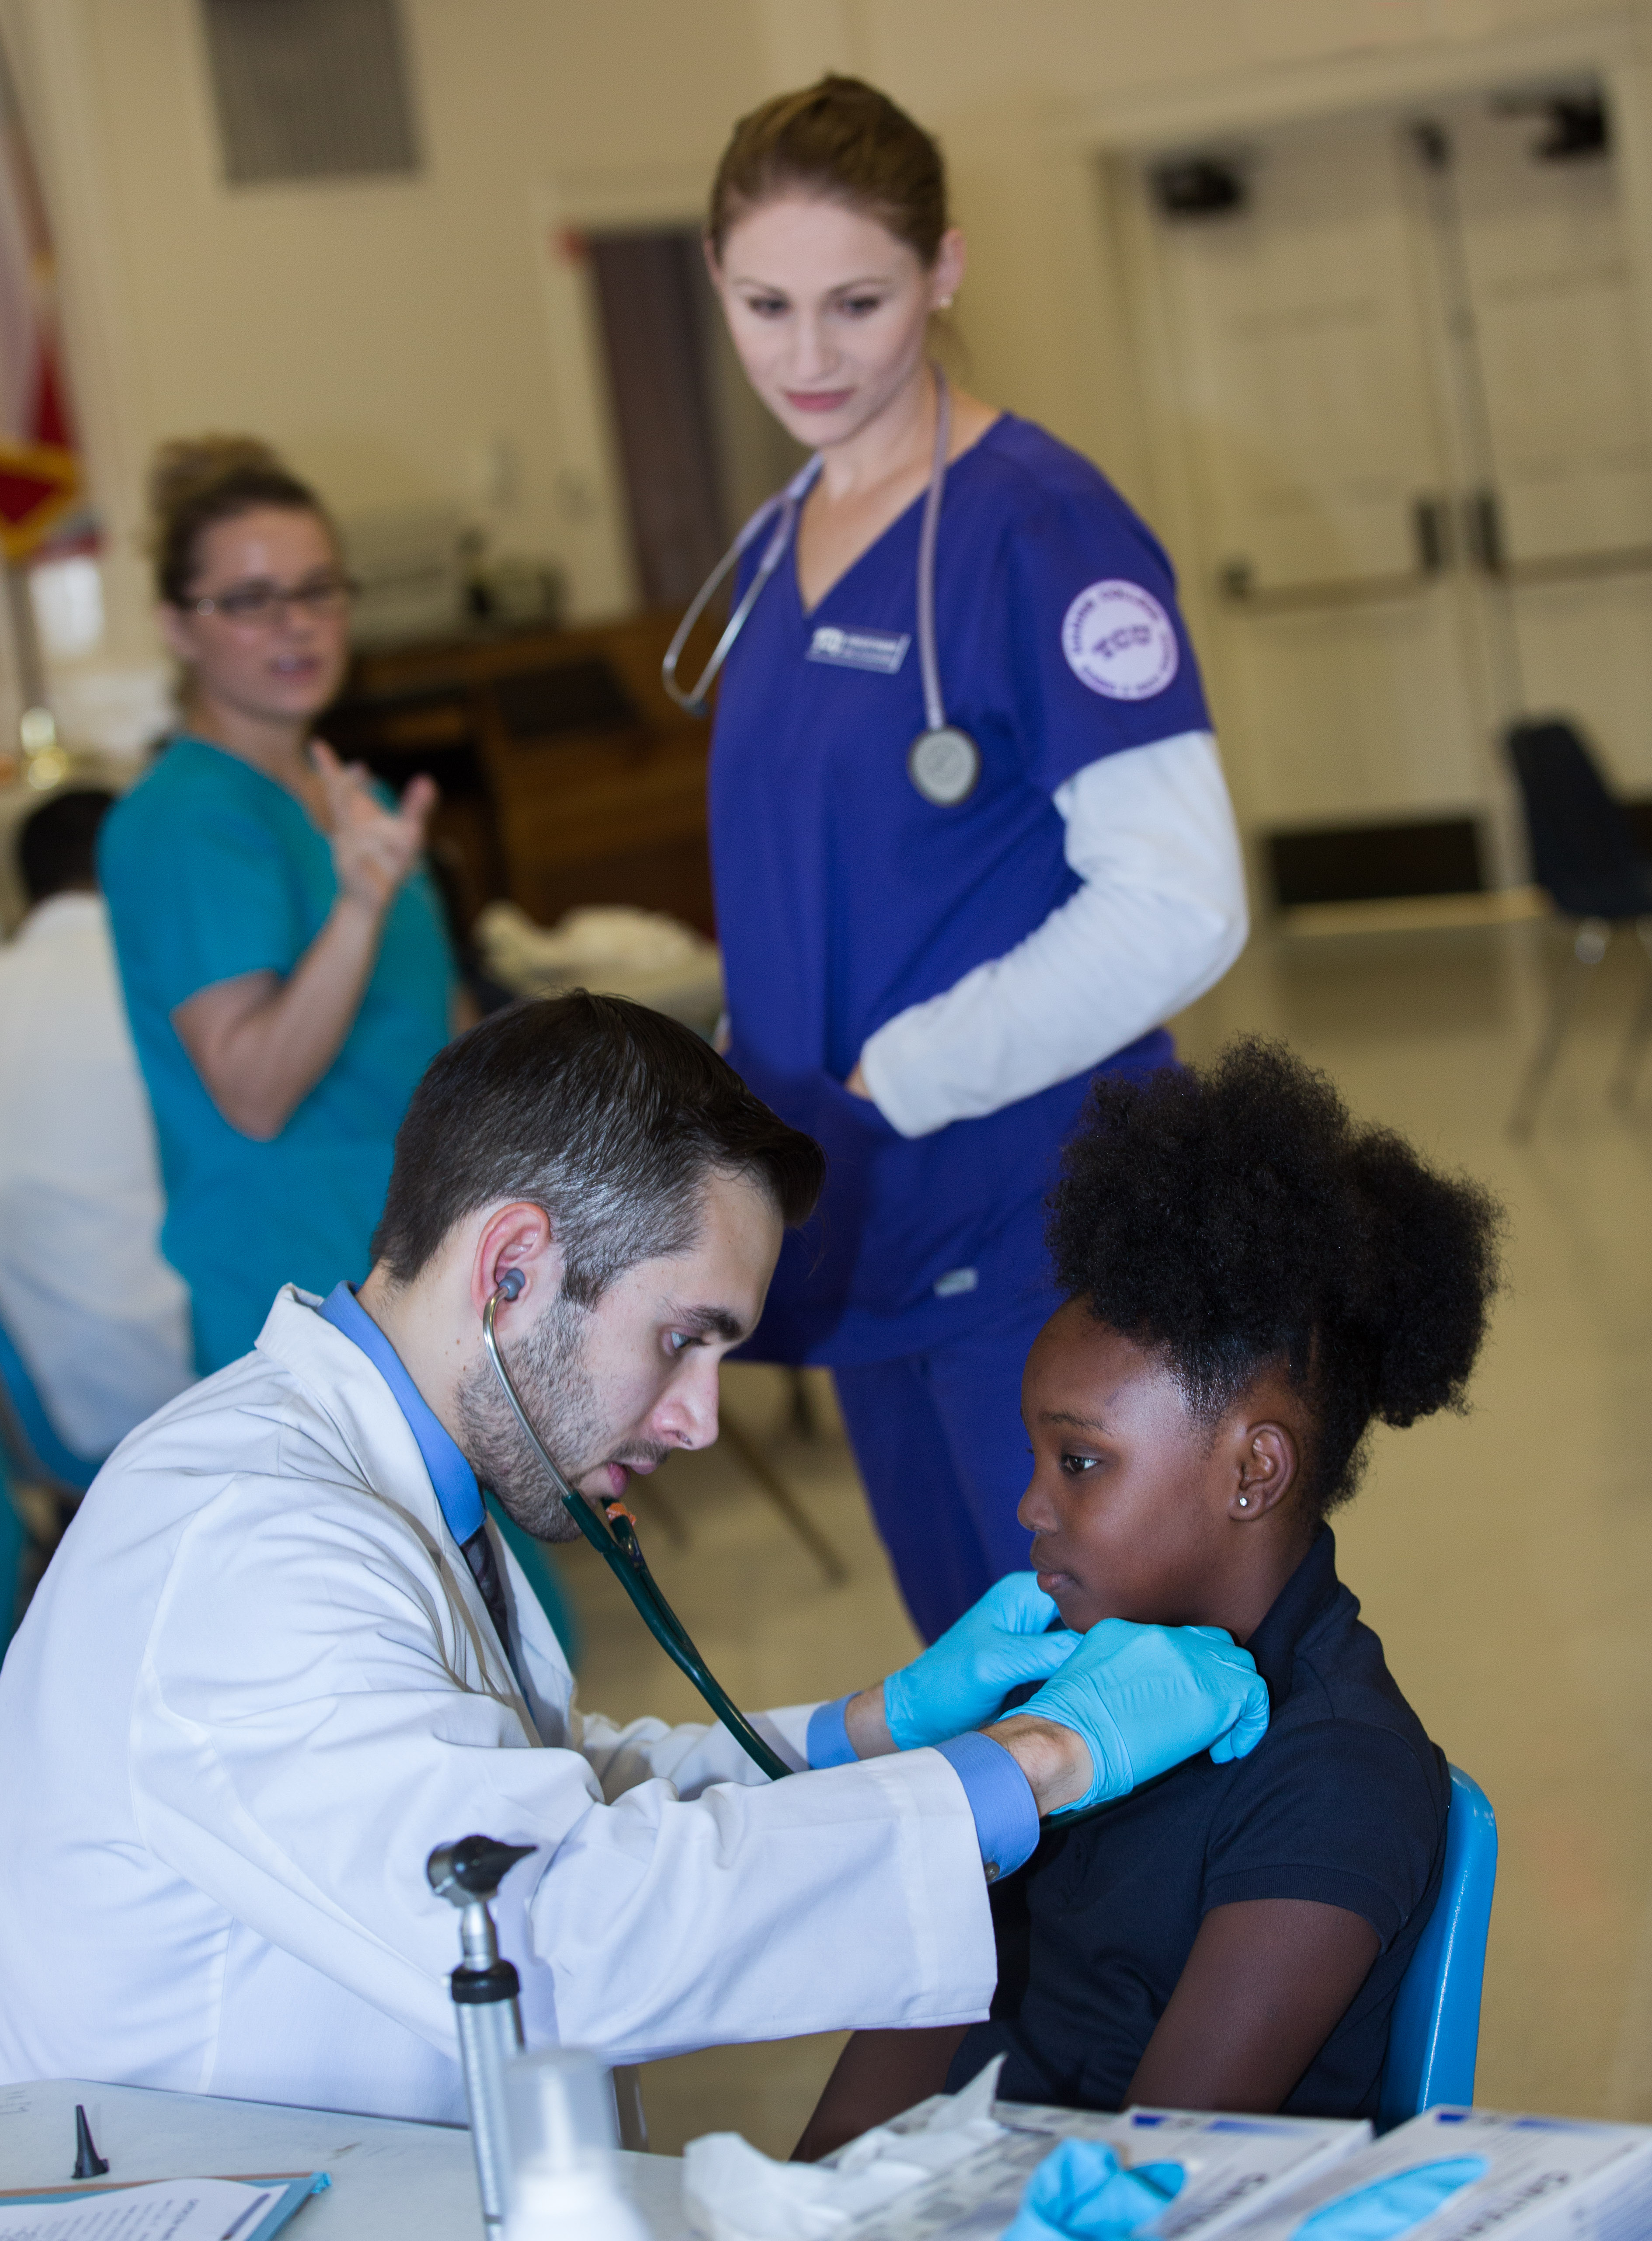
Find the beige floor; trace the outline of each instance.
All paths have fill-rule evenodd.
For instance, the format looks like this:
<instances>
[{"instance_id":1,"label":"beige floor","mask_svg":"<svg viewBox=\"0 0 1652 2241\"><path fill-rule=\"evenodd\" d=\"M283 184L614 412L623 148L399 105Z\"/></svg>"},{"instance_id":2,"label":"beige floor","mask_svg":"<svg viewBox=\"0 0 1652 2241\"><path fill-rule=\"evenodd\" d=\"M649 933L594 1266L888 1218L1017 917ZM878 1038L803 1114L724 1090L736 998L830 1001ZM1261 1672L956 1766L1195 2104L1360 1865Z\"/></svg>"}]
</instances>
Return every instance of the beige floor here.
<instances>
[{"instance_id":1,"label":"beige floor","mask_svg":"<svg viewBox=\"0 0 1652 2241\"><path fill-rule=\"evenodd\" d=\"M1257 942L1231 978L1180 1025L1185 1048L1196 1056L1241 1029L1279 1034L1332 1074L1359 1112L1392 1123L1501 1191L1510 1209L1509 1284L1467 1416L1380 1435L1363 1495L1337 1522L1341 1567L1386 1642L1392 1667L1438 1742L1485 1786L1499 1815L1502 1855L1487 1977L1478 2097L1501 2106L1652 2119L1652 1478L1648 1459L1652 1419L1652 1062L1635 1120L1609 1108L1602 1093L1618 1037L1645 982L1638 958L1614 953L1528 1149L1510 1147L1501 1125L1538 1020L1554 937L1538 927ZM673 1461L662 1488L689 1528L687 1546L674 1549L657 1511L645 1528L652 1561L737 1698L760 1704L841 1691L898 1662L912 1642L835 1428L806 1442L789 1430L778 1375L748 1368L729 1377L728 1407L772 1448L852 1562L848 1584L829 1589L726 1451ZM656 2145L669 2151L701 2131L729 2127L784 2153L804 2120L839 2041L699 2053L649 2069L645 2089ZM585 1699L615 1713L690 1711L693 1699L581 1550L569 1569L586 1629Z\"/></svg>"}]
</instances>

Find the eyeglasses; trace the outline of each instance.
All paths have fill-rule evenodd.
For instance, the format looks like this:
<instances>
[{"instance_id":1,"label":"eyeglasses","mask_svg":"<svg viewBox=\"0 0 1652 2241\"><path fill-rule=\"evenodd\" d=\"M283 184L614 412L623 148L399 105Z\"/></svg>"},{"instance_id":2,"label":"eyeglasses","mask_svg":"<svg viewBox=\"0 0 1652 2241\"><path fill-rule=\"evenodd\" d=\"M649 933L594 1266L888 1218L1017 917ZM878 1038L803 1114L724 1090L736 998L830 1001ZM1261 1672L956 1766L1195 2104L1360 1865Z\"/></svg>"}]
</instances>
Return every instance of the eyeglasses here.
<instances>
[{"instance_id":1,"label":"eyeglasses","mask_svg":"<svg viewBox=\"0 0 1652 2241\"><path fill-rule=\"evenodd\" d=\"M298 585L283 587L264 579L231 586L217 595L188 601L188 611L202 616L217 614L233 622L257 625L277 623L290 607L313 617L331 619L342 613L358 592L359 585L349 576L335 574L312 578Z\"/></svg>"}]
</instances>

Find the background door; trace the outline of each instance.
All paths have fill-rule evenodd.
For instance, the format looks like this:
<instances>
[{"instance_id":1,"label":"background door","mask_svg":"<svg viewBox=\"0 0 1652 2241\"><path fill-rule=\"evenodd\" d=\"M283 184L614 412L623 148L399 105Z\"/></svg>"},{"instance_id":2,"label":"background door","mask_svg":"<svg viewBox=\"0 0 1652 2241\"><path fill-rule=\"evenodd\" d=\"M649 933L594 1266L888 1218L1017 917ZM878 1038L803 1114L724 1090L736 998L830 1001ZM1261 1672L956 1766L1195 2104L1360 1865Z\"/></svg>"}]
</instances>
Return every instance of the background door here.
<instances>
[{"instance_id":1,"label":"background door","mask_svg":"<svg viewBox=\"0 0 1652 2241\"><path fill-rule=\"evenodd\" d=\"M592 233L585 243L593 277L615 431L621 460L636 572L644 600L650 606L685 608L746 518L793 475L806 456L757 399L739 365L706 270L699 228L680 226Z\"/></svg>"},{"instance_id":2,"label":"background door","mask_svg":"<svg viewBox=\"0 0 1652 2241\"><path fill-rule=\"evenodd\" d=\"M1332 117L1268 133L1239 150L1143 167L1167 338L1164 435L1183 449L1194 501L1182 539L1214 599L1206 640L1235 790L1283 901L1469 887L1519 875L1499 738L1515 714L1559 709L1580 717L1628 789L1652 778L1652 488L1634 294L1605 110L1588 86L1548 93L1460 98L1406 113Z\"/></svg>"},{"instance_id":3,"label":"background door","mask_svg":"<svg viewBox=\"0 0 1652 2241\"><path fill-rule=\"evenodd\" d=\"M1636 303L1607 111L1597 90L1452 104L1438 111L1449 155L1429 199L1465 385L1477 382L1483 405L1467 407L1481 492L1470 514L1508 712L1562 710L1582 719L1623 786L1638 791L1652 784L1652 452L1641 367Z\"/></svg>"}]
</instances>

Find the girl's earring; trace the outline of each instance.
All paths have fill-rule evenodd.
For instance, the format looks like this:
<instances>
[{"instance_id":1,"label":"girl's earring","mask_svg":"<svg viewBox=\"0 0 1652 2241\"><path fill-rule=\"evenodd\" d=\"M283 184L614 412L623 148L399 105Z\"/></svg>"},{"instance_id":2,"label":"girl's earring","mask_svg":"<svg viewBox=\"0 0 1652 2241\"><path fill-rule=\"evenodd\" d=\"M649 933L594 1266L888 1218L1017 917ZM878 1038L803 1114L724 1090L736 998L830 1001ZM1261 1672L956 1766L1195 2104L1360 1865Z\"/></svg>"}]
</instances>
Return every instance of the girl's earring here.
<instances>
[{"instance_id":1,"label":"girl's earring","mask_svg":"<svg viewBox=\"0 0 1652 2241\"><path fill-rule=\"evenodd\" d=\"M1241 1495L1238 1499L1238 1507L1246 1509L1248 1506L1248 1497Z\"/></svg>"}]
</instances>

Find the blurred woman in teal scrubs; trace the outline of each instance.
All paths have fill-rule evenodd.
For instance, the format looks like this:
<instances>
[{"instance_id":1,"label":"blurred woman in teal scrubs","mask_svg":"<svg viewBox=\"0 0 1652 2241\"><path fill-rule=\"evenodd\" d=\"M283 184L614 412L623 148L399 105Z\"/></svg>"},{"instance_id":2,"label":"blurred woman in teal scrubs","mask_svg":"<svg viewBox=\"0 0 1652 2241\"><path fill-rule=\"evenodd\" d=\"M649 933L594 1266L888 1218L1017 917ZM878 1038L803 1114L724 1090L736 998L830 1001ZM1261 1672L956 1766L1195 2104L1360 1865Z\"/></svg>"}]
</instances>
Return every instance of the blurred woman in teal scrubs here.
<instances>
[{"instance_id":1,"label":"blurred woman in teal scrubs","mask_svg":"<svg viewBox=\"0 0 1652 2241\"><path fill-rule=\"evenodd\" d=\"M337 692L347 662L351 587L325 509L267 447L248 438L211 438L165 446L153 474L154 556L163 634L184 669L183 722L145 777L104 821L99 860L134 1036L155 1112L167 1200L163 1248L191 1288L197 1368L205 1375L251 1348L278 1288L289 1281L318 1293L365 1275L399 1121L412 1088L436 1052L465 1020L442 911L421 858L434 786L415 778L398 803L358 766L344 767L314 733L315 719Z\"/></svg>"}]
</instances>

